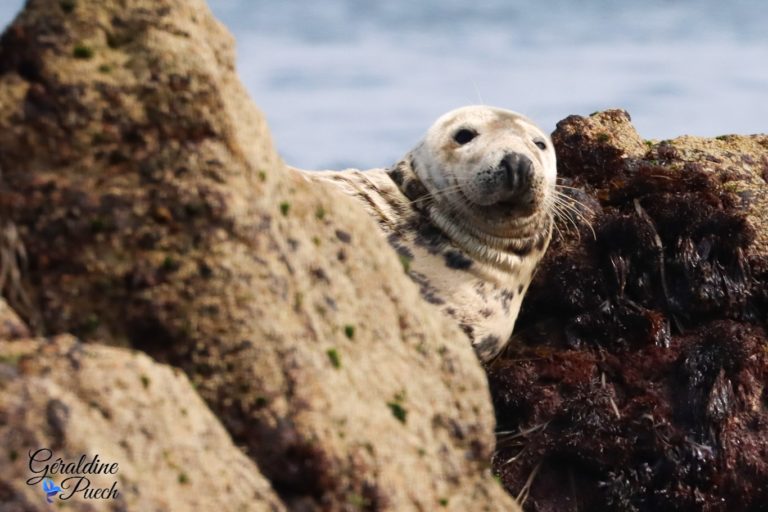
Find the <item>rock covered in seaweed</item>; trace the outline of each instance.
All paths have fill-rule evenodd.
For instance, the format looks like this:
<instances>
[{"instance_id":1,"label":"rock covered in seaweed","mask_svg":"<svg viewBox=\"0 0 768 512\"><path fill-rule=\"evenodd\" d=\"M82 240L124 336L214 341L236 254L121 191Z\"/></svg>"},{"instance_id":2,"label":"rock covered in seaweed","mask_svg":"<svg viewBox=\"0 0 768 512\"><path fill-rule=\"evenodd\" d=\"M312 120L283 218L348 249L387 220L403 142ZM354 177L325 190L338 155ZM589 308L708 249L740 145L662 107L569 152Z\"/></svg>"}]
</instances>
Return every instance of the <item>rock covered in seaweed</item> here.
<instances>
[{"instance_id":1,"label":"rock covered in seaweed","mask_svg":"<svg viewBox=\"0 0 768 512\"><path fill-rule=\"evenodd\" d=\"M761 510L768 499L768 402L765 392L768 375L768 173L768 136L730 136L714 139L687 137L662 142L642 141L625 112L616 110L562 120L553 135L564 192L590 227L576 217L579 233L563 223L526 297L516 334L519 343L489 371L500 430L513 432L500 436L495 468L510 491L521 489L535 470L527 509L536 511L599 510Z\"/></svg>"}]
</instances>

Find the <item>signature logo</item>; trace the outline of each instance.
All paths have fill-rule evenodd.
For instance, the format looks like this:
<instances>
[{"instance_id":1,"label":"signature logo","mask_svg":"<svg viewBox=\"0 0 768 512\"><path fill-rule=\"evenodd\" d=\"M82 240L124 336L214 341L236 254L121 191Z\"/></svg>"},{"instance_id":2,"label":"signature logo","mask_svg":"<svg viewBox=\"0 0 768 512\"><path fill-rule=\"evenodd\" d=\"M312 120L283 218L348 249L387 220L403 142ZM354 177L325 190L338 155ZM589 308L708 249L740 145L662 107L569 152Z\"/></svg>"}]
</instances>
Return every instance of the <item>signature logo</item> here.
<instances>
[{"instance_id":1,"label":"signature logo","mask_svg":"<svg viewBox=\"0 0 768 512\"><path fill-rule=\"evenodd\" d=\"M44 478L42 481L43 492L44 491L46 495L46 499L48 503L53 503L53 498L57 496L62 490L60 486L56 485L54 481L50 478Z\"/></svg>"},{"instance_id":2,"label":"signature logo","mask_svg":"<svg viewBox=\"0 0 768 512\"><path fill-rule=\"evenodd\" d=\"M36 486L42 483L42 489L49 504L55 501L67 501L75 497L87 500L106 500L117 499L119 495L117 475L119 468L119 463L103 461L97 453L91 456L84 454L76 460L66 460L60 457L55 457L53 451L47 448L41 448L29 453L29 470L32 476L25 481L29 486ZM62 479L58 484L54 481L53 477Z\"/></svg>"}]
</instances>

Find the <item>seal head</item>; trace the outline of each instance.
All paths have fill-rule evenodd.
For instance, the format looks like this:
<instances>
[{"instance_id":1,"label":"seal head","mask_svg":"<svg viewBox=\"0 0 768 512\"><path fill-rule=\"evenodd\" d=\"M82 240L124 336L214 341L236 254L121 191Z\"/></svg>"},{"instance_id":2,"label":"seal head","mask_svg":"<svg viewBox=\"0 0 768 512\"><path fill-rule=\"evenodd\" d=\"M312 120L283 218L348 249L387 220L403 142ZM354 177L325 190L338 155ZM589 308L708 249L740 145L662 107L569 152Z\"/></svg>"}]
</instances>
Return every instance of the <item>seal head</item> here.
<instances>
[{"instance_id":1,"label":"seal head","mask_svg":"<svg viewBox=\"0 0 768 512\"><path fill-rule=\"evenodd\" d=\"M413 169L436 204L450 214L454 222L461 223L464 229L479 236L484 234L500 238L517 238L540 227L551 215L549 203L554 195L556 176L556 157L550 137L525 116L503 109L480 106L470 106L451 111L438 119L428 131L424 139L411 153Z\"/></svg>"}]
</instances>

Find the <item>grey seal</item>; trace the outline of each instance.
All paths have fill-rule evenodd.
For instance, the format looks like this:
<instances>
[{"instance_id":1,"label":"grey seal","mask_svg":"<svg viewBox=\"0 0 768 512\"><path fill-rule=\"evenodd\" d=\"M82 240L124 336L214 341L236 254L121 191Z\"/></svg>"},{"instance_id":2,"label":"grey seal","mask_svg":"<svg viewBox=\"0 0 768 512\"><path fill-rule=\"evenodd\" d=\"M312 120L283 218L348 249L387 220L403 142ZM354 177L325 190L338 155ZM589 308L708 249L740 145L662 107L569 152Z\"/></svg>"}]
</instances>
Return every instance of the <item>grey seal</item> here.
<instances>
[{"instance_id":1,"label":"grey seal","mask_svg":"<svg viewBox=\"0 0 768 512\"><path fill-rule=\"evenodd\" d=\"M507 110L485 106L469 106L454 110L440 117L429 129L424 138L395 165L387 169L330 171L301 171L310 180L332 184L360 201L377 222L391 246L398 252L410 277L419 285L422 296L459 325L472 343L479 358L485 362L492 360L508 343L524 296L538 263L546 251L552 234L556 179L556 157L550 137L525 116Z\"/></svg>"}]
</instances>

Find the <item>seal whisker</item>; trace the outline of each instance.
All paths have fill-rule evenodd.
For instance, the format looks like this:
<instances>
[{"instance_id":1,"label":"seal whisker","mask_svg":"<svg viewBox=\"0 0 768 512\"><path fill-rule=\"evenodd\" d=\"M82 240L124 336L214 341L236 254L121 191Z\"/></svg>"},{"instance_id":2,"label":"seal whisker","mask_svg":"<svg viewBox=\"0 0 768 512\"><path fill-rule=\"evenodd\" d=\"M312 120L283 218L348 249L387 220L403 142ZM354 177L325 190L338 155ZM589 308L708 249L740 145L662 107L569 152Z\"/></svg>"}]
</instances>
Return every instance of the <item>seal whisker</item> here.
<instances>
[{"instance_id":1,"label":"seal whisker","mask_svg":"<svg viewBox=\"0 0 768 512\"><path fill-rule=\"evenodd\" d=\"M553 194L550 199L549 207L553 212L556 219L567 223L565 225L571 225L578 231L578 227L573 218L573 212L569 210L557 196ZM567 232L570 232L569 228Z\"/></svg>"},{"instance_id":2,"label":"seal whisker","mask_svg":"<svg viewBox=\"0 0 768 512\"><path fill-rule=\"evenodd\" d=\"M455 185L443 189L432 192L429 192L421 196L411 200L409 200L409 203L414 204L422 202L426 202L430 200L436 200L441 193L449 193L455 191L460 190L459 185Z\"/></svg>"},{"instance_id":3,"label":"seal whisker","mask_svg":"<svg viewBox=\"0 0 768 512\"><path fill-rule=\"evenodd\" d=\"M590 221L573 203L572 198L566 195L558 195L556 192L553 197L555 207L560 209L563 212L567 211L579 220L590 229L595 240L596 238L596 234Z\"/></svg>"},{"instance_id":4,"label":"seal whisker","mask_svg":"<svg viewBox=\"0 0 768 512\"><path fill-rule=\"evenodd\" d=\"M558 206L562 212L566 212L569 219L574 222L574 226L577 230L578 228L575 221L577 219L581 221L581 223L588 227L588 228L592 234L593 239L597 240L596 234L593 227L591 222L582 214L577 210L573 209L570 205L560 203Z\"/></svg>"},{"instance_id":5,"label":"seal whisker","mask_svg":"<svg viewBox=\"0 0 768 512\"><path fill-rule=\"evenodd\" d=\"M591 212L593 211L592 207L584 203L573 197L573 196L558 189L555 189L553 195L568 201L568 202L573 204L587 211Z\"/></svg>"},{"instance_id":6,"label":"seal whisker","mask_svg":"<svg viewBox=\"0 0 768 512\"><path fill-rule=\"evenodd\" d=\"M553 225L553 229L557 232L557 236L559 239L563 239L564 237L562 232L559 227L557 222L553 222L552 225Z\"/></svg>"},{"instance_id":7,"label":"seal whisker","mask_svg":"<svg viewBox=\"0 0 768 512\"><path fill-rule=\"evenodd\" d=\"M573 205L563 198L555 197L553 200L553 206L559 210L557 211L565 212L569 213L572 217L575 217L583 221L584 223L589 224L589 223L585 216Z\"/></svg>"},{"instance_id":8,"label":"seal whisker","mask_svg":"<svg viewBox=\"0 0 768 512\"><path fill-rule=\"evenodd\" d=\"M553 202L553 210L557 219L563 223L566 228L566 233L570 233L572 227L576 234L577 240L581 241L581 231L579 228L579 223L577 219L588 225L588 223L582 218L578 217L578 213L573 211L559 201Z\"/></svg>"},{"instance_id":9,"label":"seal whisker","mask_svg":"<svg viewBox=\"0 0 768 512\"><path fill-rule=\"evenodd\" d=\"M584 190L580 188L576 187L574 187L562 184L563 183L556 183L556 187L562 189L567 189L582 192L584 192Z\"/></svg>"},{"instance_id":10,"label":"seal whisker","mask_svg":"<svg viewBox=\"0 0 768 512\"><path fill-rule=\"evenodd\" d=\"M586 210L591 212L593 211L592 207L578 200L572 196L561 191L556 188L554 193L558 196L566 199L570 202L581 207ZM573 190L578 190L577 188Z\"/></svg>"},{"instance_id":11,"label":"seal whisker","mask_svg":"<svg viewBox=\"0 0 768 512\"><path fill-rule=\"evenodd\" d=\"M560 210L561 219L568 222L564 223L567 227L566 231L569 235L571 232L572 227L576 235L577 241L581 241L581 231L579 227L579 223L574 217L573 213L566 210Z\"/></svg>"},{"instance_id":12,"label":"seal whisker","mask_svg":"<svg viewBox=\"0 0 768 512\"><path fill-rule=\"evenodd\" d=\"M559 209L555 209L556 215L558 220L562 221L563 225L567 234L571 233L571 227L575 230L577 238L580 242L580 232L577 224L573 218L571 217L570 213L561 211ZM558 222L554 224L557 226Z\"/></svg>"}]
</instances>

